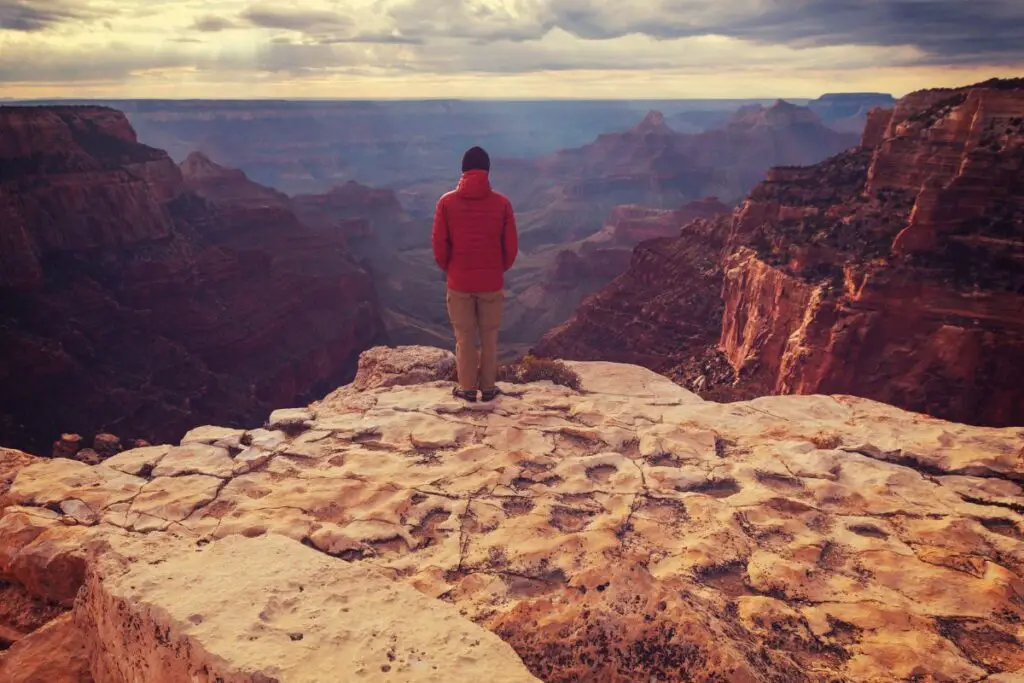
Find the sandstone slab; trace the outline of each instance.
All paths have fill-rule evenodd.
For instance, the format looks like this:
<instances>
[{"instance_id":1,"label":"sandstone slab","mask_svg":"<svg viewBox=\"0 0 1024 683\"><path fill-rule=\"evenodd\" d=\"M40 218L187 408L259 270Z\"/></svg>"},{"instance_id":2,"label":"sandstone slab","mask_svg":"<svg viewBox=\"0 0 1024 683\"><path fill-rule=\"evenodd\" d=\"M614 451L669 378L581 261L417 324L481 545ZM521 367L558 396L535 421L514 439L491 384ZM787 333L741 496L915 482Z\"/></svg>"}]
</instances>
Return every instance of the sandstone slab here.
<instances>
[{"instance_id":1,"label":"sandstone slab","mask_svg":"<svg viewBox=\"0 0 1024 683\"><path fill-rule=\"evenodd\" d=\"M182 544L169 551L149 549L147 555L166 551L162 562L126 564L123 557L110 555L90 574L83 597L76 608L75 620L83 630L92 630L90 657L95 679L120 683L177 683L184 680L235 683L262 681L297 683L332 680L401 681L534 681L510 646L491 633L460 617L453 607L431 599L366 567L332 559L291 540L276 535L250 539L234 536L197 548Z\"/></svg>"}]
</instances>

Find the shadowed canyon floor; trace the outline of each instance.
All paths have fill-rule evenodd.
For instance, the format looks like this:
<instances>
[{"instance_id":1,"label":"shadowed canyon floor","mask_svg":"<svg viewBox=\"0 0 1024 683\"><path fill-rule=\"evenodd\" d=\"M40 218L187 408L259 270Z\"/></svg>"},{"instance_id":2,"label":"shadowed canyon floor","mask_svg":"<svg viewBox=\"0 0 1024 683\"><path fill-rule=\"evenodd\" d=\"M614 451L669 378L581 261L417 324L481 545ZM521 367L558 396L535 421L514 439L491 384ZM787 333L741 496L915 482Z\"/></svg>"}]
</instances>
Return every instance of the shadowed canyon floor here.
<instances>
[{"instance_id":1,"label":"shadowed canyon floor","mask_svg":"<svg viewBox=\"0 0 1024 683\"><path fill-rule=\"evenodd\" d=\"M1024 428L971 428L847 396L768 397L729 405L709 402L639 366L573 362L584 388L580 393L545 382L512 386L494 403L471 406L452 400L449 383L436 380L451 355L421 347L364 353L357 380L307 408L276 411L261 429L197 428L181 444L130 450L96 465L7 454L0 462L0 573L20 595L71 608L71 614L22 637L0 659L0 680L27 681L44 643L62 628L68 635L66 676L46 680L99 680L163 680L296 681L333 680L339 661L349 661L353 680L528 680L561 681L1016 681L1024 669Z\"/></svg>"}]
</instances>

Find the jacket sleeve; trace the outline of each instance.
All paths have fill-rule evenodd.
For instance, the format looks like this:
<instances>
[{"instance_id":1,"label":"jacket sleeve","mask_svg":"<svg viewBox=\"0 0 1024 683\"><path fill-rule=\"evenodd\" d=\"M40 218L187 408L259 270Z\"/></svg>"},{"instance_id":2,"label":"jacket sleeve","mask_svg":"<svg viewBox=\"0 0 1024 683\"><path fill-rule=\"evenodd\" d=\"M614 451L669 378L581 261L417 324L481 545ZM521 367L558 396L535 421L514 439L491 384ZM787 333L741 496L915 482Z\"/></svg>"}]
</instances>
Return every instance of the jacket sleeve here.
<instances>
[{"instance_id":1,"label":"jacket sleeve","mask_svg":"<svg viewBox=\"0 0 1024 683\"><path fill-rule=\"evenodd\" d=\"M442 271L447 271L450 257L450 237L449 228L445 211L443 198L438 201L436 207L434 220L432 230L432 244L435 261Z\"/></svg>"},{"instance_id":2,"label":"jacket sleeve","mask_svg":"<svg viewBox=\"0 0 1024 683\"><path fill-rule=\"evenodd\" d=\"M513 208L510 202L506 202L504 225L502 238L503 258L503 266L505 271L509 270L516 260L518 253L518 238L516 222Z\"/></svg>"}]
</instances>

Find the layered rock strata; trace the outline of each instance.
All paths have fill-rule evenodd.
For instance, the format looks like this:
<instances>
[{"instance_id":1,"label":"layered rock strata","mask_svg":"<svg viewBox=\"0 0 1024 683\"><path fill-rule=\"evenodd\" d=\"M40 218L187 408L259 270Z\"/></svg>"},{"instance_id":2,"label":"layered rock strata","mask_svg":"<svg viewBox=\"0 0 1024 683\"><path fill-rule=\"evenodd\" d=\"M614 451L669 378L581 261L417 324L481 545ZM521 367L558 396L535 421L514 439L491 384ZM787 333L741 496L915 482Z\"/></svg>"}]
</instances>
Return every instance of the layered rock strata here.
<instances>
[{"instance_id":1,"label":"layered rock strata","mask_svg":"<svg viewBox=\"0 0 1024 683\"><path fill-rule=\"evenodd\" d=\"M156 440L175 438L199 421L242 422L277 405L321 393L353 376L358 353L384 337L370 275L354 262L342 239L309 229L297 220L285 197L197 154L178 168L164 152L140 144L122 113L98 107L0 107L0 358L0 437L5 443L41 452L64 431L91 436L104 431Z\"/></svg>"},{"instance_id":2,"label":"layered rock strata","mask_svg":"<svg viewBox=\"0 0 1024 683\"><path fill-rule=\"evenodd\" d=\"M365 377L304 409L277 411L258 429L199 428L177 445L129 450L97 466L57 459L19 464L0 519L0 571L34 595L70 605L93 673L117 681L203 670L227 680L337 680L336 657L357 642L370 644L348 666L365 666L366 680L397 680L425 661L442 668L431 680L470 680L460 672L529 681L499 642L450 615L457 612L504 639L539 680L900 681L920 680L1009 681L1024 673L1024 431L967 427L848 396L785 396L727 404L708 402L645 368L611 363L573 363L582 392L543 383L508 385L496 403L467 406L450 398L451 383L435 380L451 357L441 351L400 349L366 358ZM24 662L13 649L0 657L0 673ZM49 631L37 631L16 646L26 652ZM422 384L393 378L409 369Z\"/></svg>"},{"instance_id":3,"label":"layered rock strata","mask_svg":"<svg viewBox=\"0 0 1024 683\"><path fill-rule=\"evenodd\" d=\"M957 421L1000 426L1024 423L1024 390L1017 379L1024 356L1024 81L994 81L959 90L923 91L906 96L893 110L871 112L861 145L814 166L774 168L735 213L716 278L678 282L675 287L689 291L710 284L723 302L719 341L697 355L723 352L738 378L739 393L852 393ZM646 278L659 284L616 292L616 284L580 308L575 321L552 332L538 346L538 353L571 357L587 342L587 358L612 357L618 348L641 347L652 334L636 335L637 325L601 320L601 310L643 310L646 317L702 321L686 304L663 295L665 277L628 272L626 280ZM667 261L664 272L686 271L690 264ZM686 261L691 250L679 247L676 252Z\"/></svg>"},{"instance_id":4,"label":"layered rock strata","mask_svg":"<svg viewBox=\"0 0 1024 683\"><path fill-rule=\"evenodd\" d=\"M730 214L730 208L712 196L674 209L656 209L634 205L625 205L614 208L602 229L584 239L553 252L525 255L521 269L535 267L538 262L547 261L548 265L541 277L511 275L513 290L519 290L521 283L537 281L514 293L506 305L503 339L532 344L542 337L545 332L569 319L583 300L603 287L629 268L634 247L640 242L661 237L676 237L682 227L699 218L709 219Z\"/></svg>"}]
</instances>

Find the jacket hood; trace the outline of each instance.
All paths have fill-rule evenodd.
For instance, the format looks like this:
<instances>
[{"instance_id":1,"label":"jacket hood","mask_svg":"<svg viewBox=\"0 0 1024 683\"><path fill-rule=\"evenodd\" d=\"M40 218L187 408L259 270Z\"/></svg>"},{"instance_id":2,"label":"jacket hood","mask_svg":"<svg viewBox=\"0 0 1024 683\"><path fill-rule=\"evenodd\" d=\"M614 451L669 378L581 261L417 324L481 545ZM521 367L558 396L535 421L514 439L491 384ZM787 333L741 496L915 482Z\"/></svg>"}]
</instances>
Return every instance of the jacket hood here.
<instances>
[{"instance_id":1,"label":"jacket hood","mask_svg":"<svg viewBox=\"0 0 1024 683\"><path fill-rule=\"evenodd\" d=\"M483 199L490 195L492 191L489 181L489 175L487 171L479 170L470 170L463 173L455 190L458 195L467 199Z\"/></svg>"}]
</instances>

